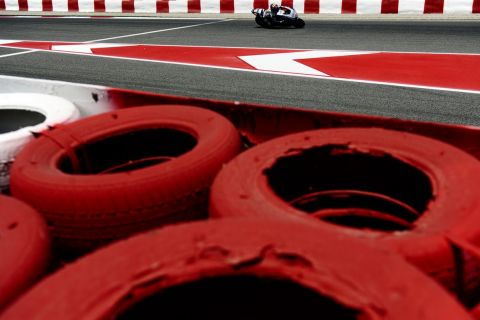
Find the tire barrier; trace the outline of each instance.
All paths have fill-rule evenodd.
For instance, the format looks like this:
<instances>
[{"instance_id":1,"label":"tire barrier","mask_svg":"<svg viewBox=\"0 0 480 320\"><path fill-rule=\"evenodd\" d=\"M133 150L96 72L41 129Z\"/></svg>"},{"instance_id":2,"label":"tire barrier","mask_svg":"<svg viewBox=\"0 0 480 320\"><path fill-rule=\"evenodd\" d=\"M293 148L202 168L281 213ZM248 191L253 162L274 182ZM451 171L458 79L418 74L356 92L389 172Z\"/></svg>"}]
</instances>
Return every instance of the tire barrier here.
<instances>
[{"instance_id":1,"label":"tire barrier","mask_svg":"<svg viewBox=\"0 0 480 320\"><path fill-rule=\"evenodd\" d=\"M207 203L210 184L222 165L237 154L241 147L239 135L233 125L223 117L212 111L181 105L157 105L125 109L86 118L69 125L60 126L43 133L20 153L12 168L11 190L13 195L37 208L48 220L60 251L82 253L105 243L157 226L207 217Z\"/></svg>"},{"instance_id":2,"label":"tire barrier","mask_svg":"<svg viewBox=\"0 0 480 320\"><path fill-rule=\"evenodd\" d=\"M325 229L321 240L316 235L320 227L298 222L258 219L226 219L217 221L206 221L173 226L150 232L111 245L81 259L64 268L35 287L4 313L2 319L51 319L52 315L60 319L126 319L174 317L178 319L226 319L306 318L353 319L467 320L471 318L467 311L436 283L408 264L400 257L348 238ZM188 307L179 309L180 304Z\"/></svg>"},{"instance_id":3,"label":"tire barrier","mask_svg":"<svg viewBox=\"0 0 480 320\"><path fill-rule=\"evenodd\" d=\"M9 185L9 176L10 168L16 155L23 147L27 143L34 138L32 133L38 133L46 129L50 126L73 121L79 118L79 112L74 104L62 98L54 96L42 94L22 93L0 94L0 192L7 192Z\"/></svg>"},{"instance_id":4,"label":"tire barrier","mask_svg":"<svg viewBox=\"0 0 480 320\"><path fill-rule=\"evenodd\" d=\"M41 217L38 212L22 202L10 197L0 195L0 250L1 254L0 263L0 313L11 302L32 285L46 270L49 264L50 254L50 239L46 224Z\"/></svg>"},{"instance_id":5,"label":"tire barrier","mask_svg":"<svg viewBox=\"0 0 480 320\"><path fill-rule=\"evenodd\" d=\"M480 320L480 304L479 304L473 308L471 312L473 319L478 320Z\"/></svg>"},{"instance_id":6,"label":"tire barrier","mask_svg":"<svg viewBox=\"0 0 480 320\"><path fill-rule=\"evenodd\" d=\"M472 259L459 258L446 236L451 232L475 244L480 242L480 202L477 185L480 180L480 164L477 159L450 145L428 138L403 132L375 129L350 128L309 131L277 138L254 147L238 156L222 169L212 185L210 204L210 216L217 217L254 216L282 217L289 220L301 219L320 220L342 234L373 242L400 254L451 290L463 297L479 286L479 263Z\"/></svg>"}]
</instances>

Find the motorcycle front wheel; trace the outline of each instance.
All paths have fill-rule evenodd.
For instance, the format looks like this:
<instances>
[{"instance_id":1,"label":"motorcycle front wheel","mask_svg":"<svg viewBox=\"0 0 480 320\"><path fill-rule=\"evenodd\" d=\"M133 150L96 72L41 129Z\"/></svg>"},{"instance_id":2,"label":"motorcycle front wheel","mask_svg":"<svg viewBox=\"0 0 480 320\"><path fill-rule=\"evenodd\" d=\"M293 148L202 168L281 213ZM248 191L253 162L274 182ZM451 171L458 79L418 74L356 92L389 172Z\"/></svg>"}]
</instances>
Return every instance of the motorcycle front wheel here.
<instances>
[{"instance_id":1,"label":"motorcycle front wheel","mask_svg":"<svg viewBox=\"0 0 480 320\"><path fill-rule=\"evenodd\" d=\"M256 16L255 19L255 21L259 26L264 27L265 27L264 19L259 16Z\"/></svg>"}]
</instances>

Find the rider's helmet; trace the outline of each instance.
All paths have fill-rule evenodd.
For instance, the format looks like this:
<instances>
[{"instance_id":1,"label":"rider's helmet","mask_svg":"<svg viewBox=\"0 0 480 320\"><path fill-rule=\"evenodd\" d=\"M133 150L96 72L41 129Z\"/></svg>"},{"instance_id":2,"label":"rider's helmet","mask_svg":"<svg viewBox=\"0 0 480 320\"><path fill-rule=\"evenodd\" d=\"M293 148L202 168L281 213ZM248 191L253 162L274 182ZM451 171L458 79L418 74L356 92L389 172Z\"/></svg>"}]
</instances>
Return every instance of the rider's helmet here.
<instances>
[{"instance_id":1,"label":"rider's helmet","mask_svg":"<svg viewBox=\"0 0 480 320\"><path fill-rule=\"evenodd\" d=\"M271 9L272 14L276 14L279 10L279 8L278 4L274 3L273 2L270 6L270 11Z\"/></svg>"}]
</instances>

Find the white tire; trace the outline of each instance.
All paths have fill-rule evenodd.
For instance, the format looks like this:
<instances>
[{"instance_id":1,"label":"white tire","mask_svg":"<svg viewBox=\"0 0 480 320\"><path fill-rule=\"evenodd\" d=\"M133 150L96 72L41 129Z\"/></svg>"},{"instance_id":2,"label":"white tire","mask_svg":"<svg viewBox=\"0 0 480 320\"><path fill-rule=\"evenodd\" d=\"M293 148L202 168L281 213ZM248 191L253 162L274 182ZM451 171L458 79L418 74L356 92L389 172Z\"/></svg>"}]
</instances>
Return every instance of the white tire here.
<instances>
[{"instance_id":1,"label":"white tire","mask_svg":"<svg viewBox=\"0 0 480 320\"><path fill-rule=\"evenodd\" d=\"M14 159L18 153L33 137L32 133L38 133L52 126L62 123L66 123L74 121L80 117L80 113L73 103L65 99L55 96L43 94L25 93L8 93L4 94L0 94L0 193L8 189L9 183L9 170ZM6 117L2 117L2 112L12 111L13 110L20 110L40 113L44 118L39 122L15 129L12 128L12 124L2 123L4 121L8 121Z\"/></svg>"}]
</instances>

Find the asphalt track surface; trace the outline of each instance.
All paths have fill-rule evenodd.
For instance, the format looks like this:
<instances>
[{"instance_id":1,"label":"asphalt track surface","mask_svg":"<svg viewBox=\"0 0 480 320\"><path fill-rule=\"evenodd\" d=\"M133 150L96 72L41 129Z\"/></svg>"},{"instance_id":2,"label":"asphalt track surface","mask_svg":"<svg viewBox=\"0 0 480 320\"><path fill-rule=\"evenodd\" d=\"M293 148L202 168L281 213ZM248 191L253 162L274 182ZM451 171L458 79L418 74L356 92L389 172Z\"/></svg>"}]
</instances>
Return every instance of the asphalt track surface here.
<instances>
[{"instance_id":1,"label":"asphalt track surface","mask_svg":"<svg viewBox=\"0 0 480 320\"><path fill-rule=\"evenodd\" d=\"M454 92L382 85L306 78L260 73L255 73L140 61L44 52L34 52L0 47L0 74L33 78L41 78L102 85L168 94L250 102L345 112L378 115L406 119L476 125L480 125L480 94ZM84 42L115 38L106 42L123 43L280 48L402 51L417 52L480 53L480 21L459 21L347 20L309 20L308 15L306 29L265 29L257 27L252 19L215 20L203 19L95 19L51 18L18 18L0 17L0 39ZM190 28L175 29L186 26Z\"/></svg>"}]
</instances>

